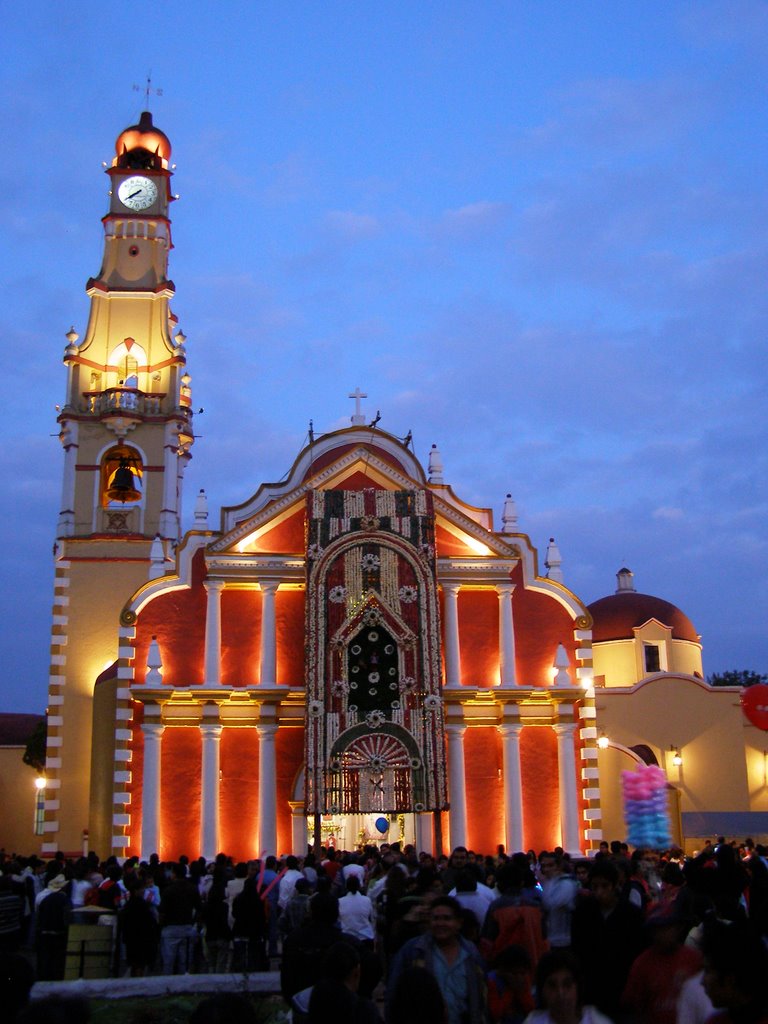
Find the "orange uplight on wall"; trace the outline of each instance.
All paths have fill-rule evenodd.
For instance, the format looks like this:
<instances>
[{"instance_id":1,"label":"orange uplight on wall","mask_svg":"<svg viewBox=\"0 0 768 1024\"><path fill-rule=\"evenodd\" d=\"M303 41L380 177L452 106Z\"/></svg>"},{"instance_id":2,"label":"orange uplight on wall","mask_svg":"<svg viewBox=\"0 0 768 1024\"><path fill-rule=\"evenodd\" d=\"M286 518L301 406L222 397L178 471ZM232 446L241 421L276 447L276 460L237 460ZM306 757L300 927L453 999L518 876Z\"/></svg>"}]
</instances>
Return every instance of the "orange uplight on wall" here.
<instances>
[{"instance_id":1,"label":"orange uplight on wall","mask_svg":"<svg viewBox=\"0 0 768 1024\"><path fill-rule=\"evenodd\" d=\"M681 767L683 764L683 760L680 749L673 746L669 749L672 751L672 764L676 767Z\"/></svg>"}]
</instances>

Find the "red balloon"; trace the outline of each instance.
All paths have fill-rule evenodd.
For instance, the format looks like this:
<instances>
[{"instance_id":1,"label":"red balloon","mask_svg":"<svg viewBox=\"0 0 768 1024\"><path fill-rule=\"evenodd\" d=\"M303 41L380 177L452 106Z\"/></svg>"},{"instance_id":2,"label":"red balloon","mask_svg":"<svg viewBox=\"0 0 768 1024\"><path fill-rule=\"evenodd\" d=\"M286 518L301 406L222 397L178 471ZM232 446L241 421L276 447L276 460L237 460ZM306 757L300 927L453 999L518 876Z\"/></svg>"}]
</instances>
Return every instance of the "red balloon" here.
<instances>
[{"instance_id":1,"label":"red balloon","mask_svg":"<svg viewBox=\"0 0 768 1024\"><path fill-rule=\"evenodd\" d=\"M761 730L768 731L768 684L757 684L744 689L741 696L741 701L743 712L750 722Z\"/></svg>"}]
</instances>

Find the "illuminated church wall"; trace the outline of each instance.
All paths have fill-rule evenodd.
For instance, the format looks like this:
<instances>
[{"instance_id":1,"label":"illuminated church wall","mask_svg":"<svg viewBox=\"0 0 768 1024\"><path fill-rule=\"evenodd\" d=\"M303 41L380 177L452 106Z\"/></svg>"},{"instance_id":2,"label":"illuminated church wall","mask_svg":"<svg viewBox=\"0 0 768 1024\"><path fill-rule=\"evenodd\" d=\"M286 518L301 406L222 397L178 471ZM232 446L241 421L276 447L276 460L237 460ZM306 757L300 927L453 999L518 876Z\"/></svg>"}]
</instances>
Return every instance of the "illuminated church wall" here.
<instances>
[{"instance_id":1,"label":"illuminated church wall","mask_svg":"<svg viewBox=\"0 0 768 1024\"><path fill-rule=\"evenodd\" d=\"M155 637L162 657L162 682L183 702L183 690L191 691L188 703L165 709L163 720L160 809L161 856L197 851L201 833L200 778L202 712L206 634L206 551L202 548L193 554L189 582L159 593L144 604L136 622L132 664L137 697L145 680L150 641ZM259 719L260 656L264 596L246 569L245 576L221 592L221 638L220 683L209 698L228 705L231 695L245 690L251 699L221 717L219 833L221 848L238 857L254 856L259 846L260 739L255 724ZM499 705L494 701L490 711L467 707L464 738L466 817L466 842L477 850L491 851L506 840L502 740L498 727ZM560 643L567 649L574 688L577 647L573 616L549 594L529 590L520 567L513 574L517 689L537 687L542 694L552 685L554 655ZM547 701L528 725L522 717L520 737L524 846L555 846L563 841L559 802L559 765L552 704ZM462 586L457 602L461 661L461 686L455 698L465 700L461 692L498 692L501 668L498 594L492 586ZM304 707L298 706L290 719L279 719L275 737L275 829L279 852L290 851L294 839L291 809L297 778L303 769ZM304 691L306 596L299 584L282 587L274 594L277 682L288 691ZM301 558L305 532L303 513L297 511L257 530L251 546L254 556L290 554ZM128 851L139 853L141 846L143 744L140 714L136 713L132 743L131 822ZM449 530L437 528L437 558L477 559L477 554ZM582 742L577 732L573 744L574 776L580 776ZM445 629L445 599L442 586L439 593L443 634ZM342 484L371 482L357 472ZM584 691L577 688L566 703L583 700ZM579 814L585 810L585 801L577 795ZM574 722L578 726L578 707L573 704Z\"/></svg>"}]
</instances>

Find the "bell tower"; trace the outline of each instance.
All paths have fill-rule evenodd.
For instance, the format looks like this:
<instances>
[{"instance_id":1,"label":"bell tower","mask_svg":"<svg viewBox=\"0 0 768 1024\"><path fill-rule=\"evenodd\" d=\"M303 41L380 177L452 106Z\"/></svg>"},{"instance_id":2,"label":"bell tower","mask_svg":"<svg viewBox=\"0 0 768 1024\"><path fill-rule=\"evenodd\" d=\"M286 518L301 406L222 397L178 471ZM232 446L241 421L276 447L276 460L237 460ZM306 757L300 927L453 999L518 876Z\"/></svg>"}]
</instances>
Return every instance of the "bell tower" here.
<instances>
[{"instance_id":1,"label":"bell tower","mask_svg":"<svg viewBox=\"0 0 768 1024\"><path fill-rule=\"evenodd\" d=\"M91 776L91 738L98 745L98 724L93 701L97 680L118 657L119 610L134 591L155 574L181 536L181 484L193 441L190 378L186 371L185 339L169 306L175 289L167 274L171 247L171 143L146 110L137 124L125 129L116 140L114 157L105 171L109 178L109 209L103 218L104 246L101 269L86 285L91 310L82 339L73 328L67 334L63 360L67 368L66 395L58 417L59 436L65 453L61 509L57 525L55 589L49 689L46 812L42 852L78 850L87 829L103 850L109 824L88 821L99 781ZM130 765L115 765L115 773L130 774Z\"/></svg>"},{"instance_id":2,"label":"bell tower","mask_svg":"<svg viewBox=\"0 0 768 1024\"><path fill-rule=\"evenodd\" d=\"M110 179L110 209L104 217L104 254L101 269L85 286L92 304L88 323L82 342L74 330L69 331L63 359L68 368L67 394L59 419L61 441L66 452L62 504L57 533L60 538L113 537L152 538L157 534L166 541L177 541L180 535L181 480L193 440L189 382L183 333L172 334L177 322L169 307L175 289L167 274L171 237L170 142L165 134L153 126L152 115L144 111L138 124L123 131L116 140L116 154L107 172Z\"/></svg>"}]
</instances>

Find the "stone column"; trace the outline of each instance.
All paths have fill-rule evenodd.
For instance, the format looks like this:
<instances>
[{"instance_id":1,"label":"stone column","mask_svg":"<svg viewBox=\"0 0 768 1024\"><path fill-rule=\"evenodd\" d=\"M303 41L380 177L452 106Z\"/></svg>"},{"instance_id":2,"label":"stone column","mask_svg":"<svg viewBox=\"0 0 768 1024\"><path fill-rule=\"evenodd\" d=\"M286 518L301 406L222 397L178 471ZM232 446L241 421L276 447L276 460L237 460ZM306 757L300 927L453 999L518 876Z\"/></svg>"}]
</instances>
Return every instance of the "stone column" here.
<instances>
[{"instance_id":1,"label":"stone column","mask_svg":"<svg viewBox=\"0 0 768 1024\"><path fill-rule=\"evenodd\" d=\"M275 724L265 724L261 723L256 726L259 738L259 777L258 800L258 850L266 855L277 854L276 799L276 780L275 735L279 726Z\"/></svg>"},{"instance_id":2,"label":"stone column","mask_svg":"<svg viewBox=\"0 0 768 1024\"><path fill-rule=\"evenodd\" d=\"M499 640L500 662L500 687L512 687L516 685L515 650L515 643L512 604L512 595L515 588L514 584L497 584L496 589L499 602Z\"/></svg>"},{"instance_id":3,"label":"stone column","mask_svg":"<svg viewBox=\"0 0 768 1024\"><path fill-rule=\"evenodd\" d=\"M275 595L279 587L279 581L260 581L259 585L262 595L261 643L260 650L260 685L271 687L277 685Z\"/></svg>"},{"instance_id":4,"label":"stone column","mask_svg":"<svg viewBox=\"0 0 768 1024\"><path fill-rule=\"evenodd\" d=\"M142 798L142 852L141 859L148 861L152 853L159 853L160 791L161 761L161 739L165 726L157 722L144 722L141 727L144 737L143 783Z\"/></svg>"},{"instance_id":5,"label":"stone column","mask_svg":"<svg viewBox=\"0 0 768 1024\"><path fill-rule=\"evenodd\" d=\"M307 853L308 839L308 834L307 821L304 809L304 805L303 801L290 801L289 805L291 809L291 817L292 853L296 856L303 856Z\"/></svg>"},{"instance_id":6,"label":"stone column","mask_svg":"<svg viewBox=\"0 0 768 1024\"><path fill-rule=\"evenodd\" d=\"M452 848L462 845L466 845L467 823L465 777L465 766L463 744L463 738L467 727L462 724L446 724L446 730L448 745L449 790L450 808L450 842Z\"/></svg>"},{"instance_id":7,"label":"stone column","mask_svg":"<svg viewBox=\"0 0 768 1024\"><path fill-rule=\"evenodd\" d=\"M213 860L219 851L219 843L220 743L222 727L218 721L203 721L200 726L202 742L202 786L201 809L200 854L208 860ZM218 709L214 709L214 715L218 717Z\"/></svg>"},{"instance_id":8,"label":"stone column","mask_svg":"<svg viewBox=\"0 0 768 1024\"><path fill-rule=\"evenodd\" d=\"M579 855L581 848L581 839L579 829L578 793L574 743L576 726L573 722L557 723L553 727L558 739L559 796L561 825L561 842L564 850L574 855Z\"/></svg>"},{"instance_id":9,"label":"stone column","mask_svg":"<svg viewBox=\"0 0 768 1024\"><path fill-rule=\"evenodd\" d=\"M444 596L445 630L445 686L453 688L461 686L460 642L459 633L458 606L459 583L442 583Z\"/></svg>"},{"instance_id":10,"label":"stone column","mask_svg":"<svg viewBox=\"0 0 768 1024\"><path fill-rule=\"evenodd\" d=\"M205 636L205 645L204 686L219 686L221 678L221 594L224 588L224 581L218 580L207 580L203 583L207 593Z\"/></svg>"},{"instance_id":11,"label":"stone column","mask_svg":"<svg viewBox=\"0 0 768 1024\"><path fill-rule=\"evenodd\" d=\"M498 727L502 738L503 776L503 791L505 822L505 847L508 855L524 850L523 835L523 809L520 755L520 736L523 726L517 723L504 723Z\"/></svg>"}]
</instances>

